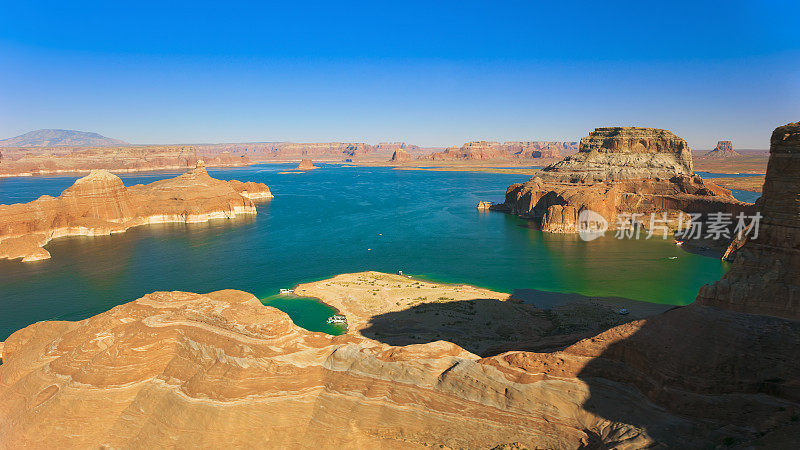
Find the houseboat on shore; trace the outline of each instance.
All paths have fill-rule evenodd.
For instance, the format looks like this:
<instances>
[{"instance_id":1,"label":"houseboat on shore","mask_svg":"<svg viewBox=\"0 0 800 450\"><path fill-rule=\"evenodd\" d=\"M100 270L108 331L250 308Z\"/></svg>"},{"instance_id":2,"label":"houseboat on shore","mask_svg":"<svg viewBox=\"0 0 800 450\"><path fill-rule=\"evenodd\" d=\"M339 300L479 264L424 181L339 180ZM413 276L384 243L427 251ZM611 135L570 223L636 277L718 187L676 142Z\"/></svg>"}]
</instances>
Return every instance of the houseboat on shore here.
<instances>
[{"instance_id":1,"label":"houseboat on shore","mask_svg":"<svg viewBox=\"0 0 800 450\"><path fill-rule=\"evenodd\" d=\"M330 316L327 320L327 324L332 324L347 325L347 320L346 316L340 314L336 314L332 316Z\"/></svg>"}]
</instances>

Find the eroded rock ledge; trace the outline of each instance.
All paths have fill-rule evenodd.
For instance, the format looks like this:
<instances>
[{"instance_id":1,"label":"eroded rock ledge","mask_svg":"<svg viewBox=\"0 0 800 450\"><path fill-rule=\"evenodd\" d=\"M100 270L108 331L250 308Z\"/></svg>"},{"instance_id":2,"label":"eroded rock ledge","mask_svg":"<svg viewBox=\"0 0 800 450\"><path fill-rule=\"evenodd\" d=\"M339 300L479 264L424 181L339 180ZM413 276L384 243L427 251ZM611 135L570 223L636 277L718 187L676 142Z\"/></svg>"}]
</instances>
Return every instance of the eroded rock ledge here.
<instances>
[{"instance_id":1,"label":"eroded rock ledge","mask_svg":"<svg viewBox=\"0 0 800 450\"><path fill-rule=\"evenodd\" d=\"M123 232L132 227L148 224L172 222L196 223L218 218L234 218L240 215L251 215L257 213L253 202L273 198L269 188L261 183L217 180L209 176L201 161L196 168L172 179L159 181L146 185L125 186L120 178L104 170L96 170L78 180L58 197L44 196L26 204L0 205L0 259L20 259L25 262L47 259L51 255L42 247L54 238L79 235L94 236Z\"/></svg>"},{"instance_id":2,"label":"eroded rock ledge","mask_svg":"<svg viewBox=\"0 0 800 450\"><path fill-rule=\"evenodd\" d=\"M364 337L364 330L377 315L409 307L409 303L397 305L380 296L369 303L364 285L354 291L339 277L316 283L327 301L337 298L355 318L356 331L337 337L296 327L285 313L264 305L246 292L229 290L209 293L157 292L80 322L39 322L14 333L5 341L0 376L0 433L7 445L36 447L157 446L167 442L179 446L243 446L401 448L489 448L512 443L529 448L575 448L592 445L634 449L663 444L685 448L708 448L732 438L742 442L783 430L800 410L792 386L798 379L800 327L780 320L695 306L677 309L649 319L633 321L551 353L513 351L482 358L450 342L432 339L419 344L399 346ZM468 300L506 302L505 295L460 284L452 287L455 299L422 301L431 305ZM507 305L519 320L541 325L546 321L522 311L524 305ZM427 282L419 291L428 294L439 287ZM369 274L351 274L369 280ZM775 355L787 357L776 364Z\"/></svg>"}]
</instances>

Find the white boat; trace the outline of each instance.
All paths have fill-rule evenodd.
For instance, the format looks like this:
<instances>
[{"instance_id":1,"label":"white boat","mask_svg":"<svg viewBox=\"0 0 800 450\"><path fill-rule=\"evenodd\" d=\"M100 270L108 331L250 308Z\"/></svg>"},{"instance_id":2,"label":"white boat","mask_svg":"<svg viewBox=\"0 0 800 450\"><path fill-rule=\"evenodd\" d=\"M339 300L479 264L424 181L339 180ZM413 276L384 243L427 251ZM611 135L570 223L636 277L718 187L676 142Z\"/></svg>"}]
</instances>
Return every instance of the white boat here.
<instances>
[{"instance_id":1,"label":"white boat","mask_svg":"<svg viewBox=\"0 0 800 450\"><path fill-rule=\"evenodd\" d=\"M280 289L279 294L289 294L293 293L293 290L291 289Z\"/></svg>"},{"instance_id":2,"label":"white boat","mask_svg":"<svg viewBox=\"0 0 800 450\"><path fill-rule=\"evenodd\" d=\"M345 315L335 314L327 319L327 324L347 324L347 320Z\"/></svg>"}]
</instances>

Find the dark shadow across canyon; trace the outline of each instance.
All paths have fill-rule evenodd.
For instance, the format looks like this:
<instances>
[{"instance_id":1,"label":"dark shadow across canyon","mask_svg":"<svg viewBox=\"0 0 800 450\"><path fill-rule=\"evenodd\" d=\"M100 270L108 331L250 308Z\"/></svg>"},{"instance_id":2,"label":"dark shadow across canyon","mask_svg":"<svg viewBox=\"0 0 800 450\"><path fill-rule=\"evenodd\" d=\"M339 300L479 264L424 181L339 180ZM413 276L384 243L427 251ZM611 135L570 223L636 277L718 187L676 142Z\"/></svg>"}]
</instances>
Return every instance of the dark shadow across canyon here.
<instances>
[{"instance_id":1,"label":"dark shadow across canyon","mask_svg":"<svg viewBox=\"0 0 800 450\"><path fill-rule=\"evenodd\" d=\"M484 357L510 351L551 351L558 350L617 325L661 312L673 306L659 305L618 298L602 298L588 297L576 294L556 293L533 290L517 290L512 295L512 300L477 299L461 301L448 301L444 299L419 304L407 309L374 316L361 332L364 336L391 345L404 345L425 343L441 340L452 342L471 352ZM618 312L620 308L627 308L630 314L622 315Z\"/></svg>"}]
</instances>

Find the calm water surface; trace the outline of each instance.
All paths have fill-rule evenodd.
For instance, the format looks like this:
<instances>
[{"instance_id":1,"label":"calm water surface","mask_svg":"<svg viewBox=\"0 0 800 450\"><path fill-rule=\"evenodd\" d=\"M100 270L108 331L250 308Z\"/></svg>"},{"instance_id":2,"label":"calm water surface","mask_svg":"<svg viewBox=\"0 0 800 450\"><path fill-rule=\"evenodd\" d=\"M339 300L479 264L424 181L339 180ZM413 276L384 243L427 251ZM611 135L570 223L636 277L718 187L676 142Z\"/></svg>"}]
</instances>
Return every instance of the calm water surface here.
<instances>
[{"instance_id":1,"label":"calm water surface","mask_svg":"<svg viewBox=\"0 0 800 450\"><path fill-rule=\"evenodd\" d=\"M323 166L320 170L297 174L278 174L295 165L261 165L242 168L208 170L216 178L268 183L276 198L259 206L257 217L213 221L208 224L165 224L139 227L114 236L60 238L47 245L53 259L34 263L0 261L0 341L16 330L41 319L80 320L157 290L183 290L201 293L230 288L245 290L290 314L297 324L316 331L337 332L323 323L333 309L312 300L295 301L274 295L280 289L342 273L369 270L415 274L439 281L468 283L500 291L531 289L598 296L615 296L660 303L685 304L692 302L700 286L718 279L728 266L714 259L687 253L664 240L634 241L616 240L612 235L587 243L574 236L544 234L528 227L524 220L498 212L480 213L474 208L479 200L502 201L507 185L528 179L525 175L455 172L393 170L389 168ZM28 202L43 194L55 196L73 183L77 176L0 178L0 203ZM176 171L121 175L127 186L176 176Z\"/></svg>"}]
</instances>

